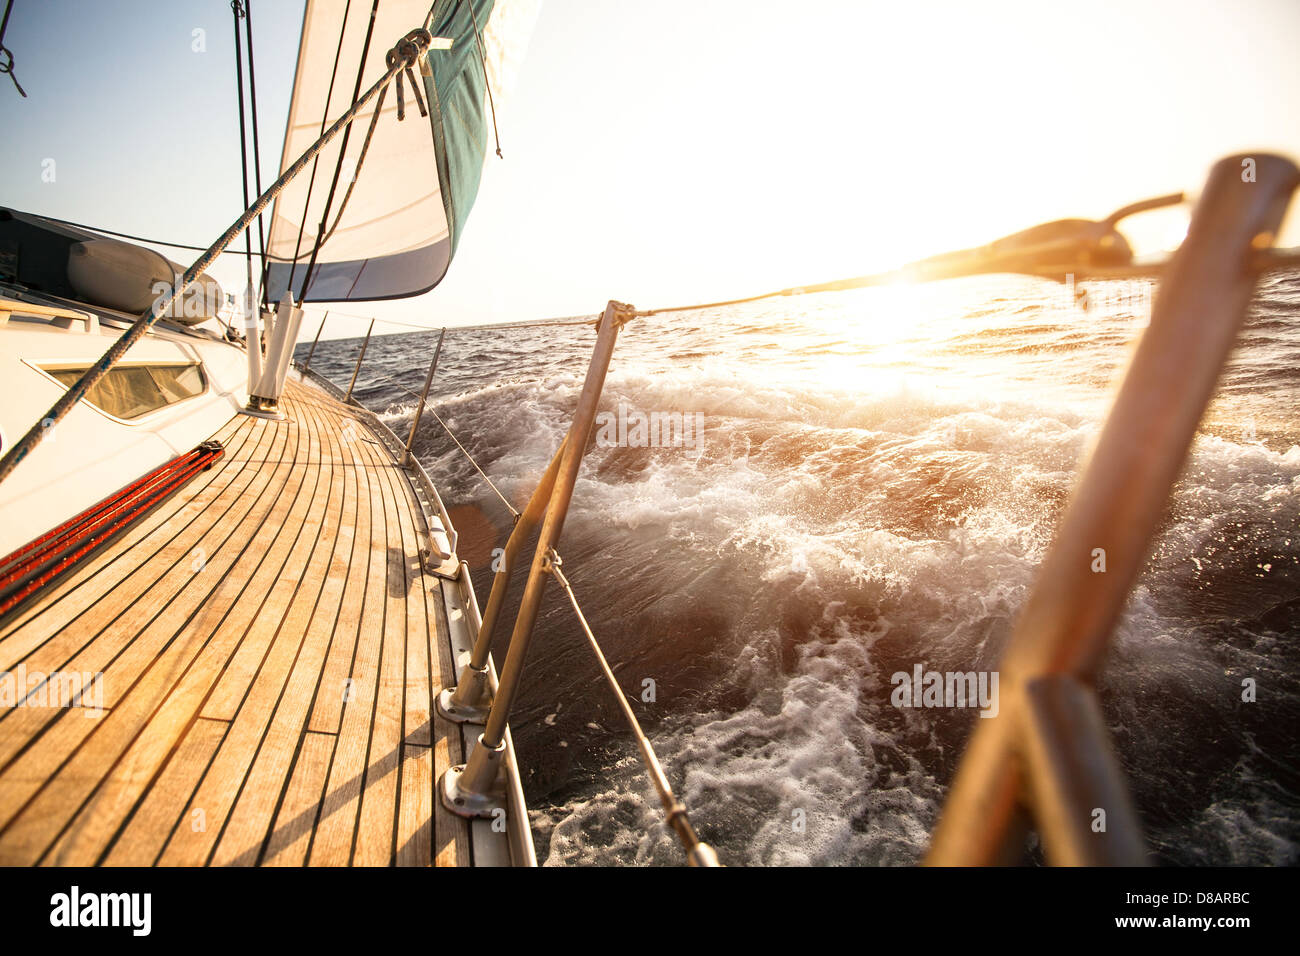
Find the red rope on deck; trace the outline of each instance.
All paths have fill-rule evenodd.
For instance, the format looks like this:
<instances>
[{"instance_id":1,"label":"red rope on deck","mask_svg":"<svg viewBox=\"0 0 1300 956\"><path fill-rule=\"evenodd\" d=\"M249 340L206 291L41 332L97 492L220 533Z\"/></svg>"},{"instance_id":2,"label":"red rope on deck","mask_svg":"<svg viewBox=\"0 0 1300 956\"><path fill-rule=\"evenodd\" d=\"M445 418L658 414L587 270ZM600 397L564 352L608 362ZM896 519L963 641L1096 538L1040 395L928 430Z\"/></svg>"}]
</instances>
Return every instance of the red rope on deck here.
<instances>
[{"instance_id":1,"label":"red rope on deck","mask_svg":"<svg viewBox=\"0 0 1300 956\"><path fill-rule=\"evenodd\" d=\"M146 474L119 491L6 556L0 562L0 617L75 566L77 562L158 505L199 472L211 466L224 454L224 449L218 442L207 442L190 452L176 458Z\"/></svg>"}]
</instances>

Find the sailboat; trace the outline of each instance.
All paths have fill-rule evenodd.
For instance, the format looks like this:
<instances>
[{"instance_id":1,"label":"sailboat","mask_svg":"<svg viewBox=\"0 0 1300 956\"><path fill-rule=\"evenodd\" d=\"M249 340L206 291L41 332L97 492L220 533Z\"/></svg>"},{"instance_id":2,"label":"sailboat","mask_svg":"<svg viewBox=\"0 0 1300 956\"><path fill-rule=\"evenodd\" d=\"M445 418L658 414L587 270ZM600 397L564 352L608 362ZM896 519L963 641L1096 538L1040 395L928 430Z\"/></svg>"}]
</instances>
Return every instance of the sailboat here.
<instances>
[{"instance_id":1,"label":"sailboat","mask_svg":"<svg viewBox=\"0 0 1300 956\"><path fill-rule=\"evenodd\" d=\"M537 11L518 0L308 1L279 176L189 268L95 230L10 209L0 212L0 330L8 391L0 425L0 862L12 864L313 865L536 865L509 720L543 591L552 580L565 592L631 727L668 824L693 866L719 863L673 792L566 580L558 543L620 328L658 313L611 300L596 321L596 344L569 431L517 519L482 611L437 486L404 442L342 388L291 362L305 303L363 301L424 294L446 275L477 191L512 47ZM892 282L1009 271L1060 280L1144 275L1160 280L1161 294L1003 661L1001 713L978 724L929 851L932 864L986 864L1014 859L1028 825L1037 825L1051 863L1143 863L1142 839L1098 710L1092 679L1260 275L1298 260L1270 248L1300 173L1285 156L1228 156L1213 168L1182 247L1165 263L1137 263L1117 224L1133 212L1183 201L1176 195L1125 206L1104 221L1062 220L890 272L688 307L697 308ZM240 234L252 249L253 223L274 202L257 272L248 251L243 330L220 323L222 297L203 270ZM528 575L500 674L489 650L516 566ZM435 351L410 435L414 436L439 356ZM1099 550L1111 559L1105 574L1089 573ZM1109 829L1091 827L1097 807L1109 811Z\"/></svg>"}]
</instances>

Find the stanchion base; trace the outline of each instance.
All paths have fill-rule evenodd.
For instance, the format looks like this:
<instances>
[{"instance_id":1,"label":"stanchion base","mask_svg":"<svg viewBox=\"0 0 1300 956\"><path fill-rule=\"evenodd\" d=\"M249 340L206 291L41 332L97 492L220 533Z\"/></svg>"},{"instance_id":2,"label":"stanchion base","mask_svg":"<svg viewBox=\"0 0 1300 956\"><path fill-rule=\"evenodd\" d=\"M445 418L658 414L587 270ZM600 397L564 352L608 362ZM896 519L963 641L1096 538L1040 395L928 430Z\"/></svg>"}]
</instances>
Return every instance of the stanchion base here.
<instances>
[{"instance_id":1,"label":"stanchion base","mask_svg":"<svg viewBox=\"0 0 1300 956\"><path fill-rule=\"evenodd\" d=\"M287 416L279 409L277 400L264 398L260 396L250 395L248 402L245 406L239 410L241 414L272 421L287 421Z\"/></svg>"},{"instance_id":2,"label":"stanchion base","mask_svg":"<svg viewBox=\"0 0 1300 956\"><path fill-rule=\"evenodd\" d=\"M490 711L491 703L490 699L483 705L466 705L454 703L455 686L442 690L439 694L436 701L437 710L440 715L449 721L459 724L485 724Z\"/></svg>"},{"instance_id":3,"label":"stanchion base","mask_svg":"<svg viewBox=\"0 0 1300 956\"><path fill-rule=\"evenodd\" d=\"M459 562L455 555L441 556L427 549L421 549L421 559L423 568L430 573L447 580L456 580L459 576Z\"/></svg>"},{"instance_id":4,"label":"stanchion base","mask_svg":"<svg viewBox=\"0 0 1300 956\"><path fill-rule=\"evenodd\" d=\"M288 419L284 413L277 410L273 412L257 410L246 408L240 408L239 413L257 418L274 421L287 421Z\"/></svg>"},{"instance_id":5,"label":"stanchion base","mask_svg":"<svg viewBox=\"0 0 1300 956\"><path fill-rule=\"evenodd\" d=\"M494 787L486 793L471 793L460 788L460 779L465 770L465 765L455 765L444 773L439 782L439 797L444 807L453 814L466 819L493 818L506 812L507 801L504 787Z\"/></svg>"}]
</instances>

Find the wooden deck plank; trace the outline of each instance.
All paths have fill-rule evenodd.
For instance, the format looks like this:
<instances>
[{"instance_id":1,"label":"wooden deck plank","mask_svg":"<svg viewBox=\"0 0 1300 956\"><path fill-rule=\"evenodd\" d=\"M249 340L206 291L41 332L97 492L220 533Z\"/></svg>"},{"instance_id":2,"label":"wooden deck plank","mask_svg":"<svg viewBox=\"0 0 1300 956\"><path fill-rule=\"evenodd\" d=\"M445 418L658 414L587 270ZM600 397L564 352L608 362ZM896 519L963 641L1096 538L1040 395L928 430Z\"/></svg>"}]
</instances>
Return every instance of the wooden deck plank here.
<instances>
[{"instance_id":1,"label":"wooden deck plank","mask_svg":"<svg viewBox=\"0 0 1300 956\"><path fill-rule=\"evenodd\" d=\"M89 733L99 729L99 723L90 726L83 714L43 708L19 708L9 712L0 730L0 810L0 861L7 859L8 826L41 786L65 765ZM117 698L134 685L142 669L150 665L175 666L183 650L194 650L193 642L169 643L175 632L164 624L158 627L120 625L102 628L86 650L61 667L71 671L104 672L105 698ZM224 572L235 559L235 546L221 548L217 542L234 536L240 525L249 523L249 532L262 521L256 506L260 498L266 511L276 495L245 494L242 489L228 489L248 504L225 511L200 541L210 541L215 552L201 574L195 574L186 566L174 564L161 582L144 595L150 607L161 609L183 597L182 606L217 597L204 586L188 587L205 573L225 579ZM274 472L262 471L262 485L277 486L274 478L288 479L291 469L285 464ZM47 666L37 655L22 662L31 670L44 670ZM158 679L167 675L155 668L154 690L168 690ZM115 728L126 718L119 715Z\"/></svg>"},{"instance_id":2,"label":"wooden deck plank","mask_svg":"<svg viewBox=\"0 0 1300 956\"><path fill-rule=\"evenodd\" d=\"M106 569L109 590L85 589L74 596L77 603L88 601L82 611L93 609L93 614L80 613L74 620L64 620L67 601L51 609L51 620L39 619L23 629L35 632L40 643L21 660L29 672L84 671L103 672L122 652L138 630L117 619L126 611L134 607L131 620L149 619L150 611L166 603L186 579L195 575L194 547L201 547L204 555L217 550L255 499L243 492L256 486L256 469L247 471L247 480L226 485L212 504L213 523L208 527L189 521L190 527L149 557L137 569L123 577L116 573L123 568L118 563ZM6 720L20 719L18 711L0 715L0 768L13 756L4 742L31 735L8 726ZM120 681L127 671L119 667L111 686L106 686L106 695L121 690ZM141 595L150 595L151 601L135 606ZM113 548L129 547L129 541ZM26 720L37 717L29 711Z\"/></svg>"},{"instance_id":3,"label":"wooden deck plank","mask_svg":"<svg viewBox=\"0 0 1300 956\"><path fill-rule=\"evenodd\" d=\"M355 448L358 423L350 419L338 423L350 453L349 464L358 485L357 493L360 503L352 530L353 548L334 635L319 691L315 698L309 729L316 732L337 733L340 726L345 699L353 693L352 670L369 567L371 523L373 519L372 485L370 472L351 455Z\"/></svg>"},{"instance_id":4,"label":"wooden deck plank","mask_svg":"<svg viewBox=\"0 0 1300 956\"><path fill-rule=\"evenodd\" d=\"M73 626L108 593L129 578L137 594L151 586L150 572L163 573L170 563L141 561L141 548L153 558L163 546L173 545L173 550L193 547L204 526L193 522L233 481L252 481L255 469L225 465L197 474L185 488L185 495L176 495L132 528L113 547L98 554L63 581L37 603L31 613L24 613L0 631L0 669L8 669L54 637L67 638L60 649L65 661L78 648L71 642L79 635L94 634L90 628ZM269 440L269 433L258 431L253 441ZM105 613L110 609L104 605L97 613ZM46 655L58 659L59 652ZM237 499L230 497L226 499L231 504Z\"/></svg>"},{"instance_id":5,"label":"wooden deck plank","mask_svg":"<svg viewBox=\"0 0 1300 956\"><path fill-rule=\"evenodd\" d=\"M51 613L54 606L74 591L83 587L102 588L111 586L112 578L105 573L112 566L119 565L119 574L130 572L138 562L124 558L130 549L147 542L161 528L178 532L185 524L175 522L177 514L183 512L196 515L202 511L204 498L211 500L223 485L233 479L240 470L228 468L229 461L242 450L250 438L255 441L262 436L245 417L237 416L214 436L227 449L222 462L228 467L213 467L200 472L187 483L188 496L172 496L127 530L119 541L128 547L117 547L98 552L78 568L29 602L0 631L0 667L4 666L11 649L5 646L25 628L33 619L43 618L46 624L66 623L70 618L66 613L58 618Z\"/></svg>"},{"instance_id":6,"label":"wooden deck plank","mask_svg":"<svg viewBox=\"0 0 1300 956\"><path fill-rule=\"evenodd\" d=\"M301 635L299 650L286 677L274 668L265 668L258 674L256 691L266 685L280 692L272 707L264 705L252 695L235 718L236 727L266 725L255 754L248 762L246 777L211 861L217 865L252 865L257 862L275 816L276 807L290 782L284 768L291 765L306 728L311 702L318 685L333 628L332 619L340 595L351 538L338 533L350 514L344 508L352 470L337 440L337 423L326 419L321 422L323 460L330 465L330 486L318 534L326 545L316 550L302 577L309 586L297 591L281 627L282 635ZM350 513L355 516L355 489Z\"/></svg>"},{"instance_id":7,"label":"wooden deck plank","mask_svg":"<svg viewBox=\"0 0 1300 956\"><path fill-rule=\"evenodd\" d=\"M210 762L227 730L224 722L199 719L194 722L166 766L124 828L120 831L103 862L110 866L148 866L155 863L176 825L204 828L210 824L205 813L190 813L188 817L179 818L179 814L189 807L190 799L199 777Z\"/></svg>"},{"instance_id":8,"label":"wooden deck plank","mask_svg":"<svg viewBox=\"0 0 1300 956\"><path fill-rule=\"evenodd\" d=\"M441 810L433 792L438 773L464 757L460 729L432 717L432 695L455 675L444 603L448 586L419 565L426 520L407 476L357 411L312 388L290 381L283 402L291 420L282 424L238 416L217 433L228 441L224 458L0 630L0 661L35 669L104 671L106 710L91 720L82 709L22 708L0 711L0 863L290 865L470 865L470 827ZM201 572L190 567L195 547L205 551Z\"/></svg>"},{"instance_id":9,"label":"wooden deck plank","mask_svg":"<svg viewBox=\"0 0 1300 956\"><path fill-rule=\"evenodd\" d=\"M263 866L301 866L306 862L311 840L322 805L322 799L336 740L335 735L308 732L303 735L290 779L268 844Z\"/></svg>"},{"instance_id":10,"label":"wooden deck plank","mask_svg":"<svg viewBox=\"0 0 1300 956\"><path fill-rule=\"evenodd\" d=\"M232 854L230 844L270 830L264 862L302 864L309 840L298 842L303 780L315 781L313 807L318 807L333 751L335 734L313 734L306 728L316 700L323 693L342 697L342 677L336 686L325 681L326 665L332 649L346 648L348 667L356 631L339 627L339 612L355 546L368 551L368 543L355 534L359 509L368 516L369 504L358 492L358 477L349 442L343 442L340 416L326 409L329 452L337 463L335 489L343 496L337 509L331 512L340 516L333 540L333 552L305 633L304 650L295 664L262 749L258 754L214 861L219 864L234 860L245 862L246 850ZM295 747L299 756L291 779L284 771L294 760ZM302 769L303 759L312 763L310 770ZM281 831L287 825L290 836Z\"/></svg>"},{"instance_id":11,"label":"wooden deck plank","mask_svg":"<svg viewBox=\"0 0 1300 956\"><path fill-rule=\"evenodd\" d=\"M302 422L305 441L300 443L303 467L317 478L310 493L299 495L284 530L295 537L282 565L261 566L249 589L265 596L248 621L243 637L199 711L206 718L232 721L230 728L190 803L191 810L201 807L210 825L204 830L177 827L160 860L163 865L194 865L207 862L225 827L229 812L240 792L289 671L300 650L304 635L303 629L284 626L299 599L310 607L319 588L315 580L300 591L308 567L323 571L324 560L313 566L314 557L329 554L328 542L322 546L321 531L330 491L331 467L323 467L320 453L312 451L312 432L319 426L305 409L290 403L286 408ZM283 545L283 533L275 540ZM235 625L245 622L241 615Z\"/></svg>"},{"instance_id":12,"label":"wooden deck plank","mask_svg":"<svg viewBox=\"0 0 1300 956\"><path fill-rule=\"evenodd\" d=\"M227 666L203 707L202 715L212 719L233 720L253 681L260 673L270 651L270 642L277 636L293 602L299 593L299 586L321 539L332 475L320 457L316 432L320 426L308 408L291 403L287 406L299 417L305 454L300 460L316 480L310 495L301 495L286 523L297 536L282 566L273 575L262 574L260 581L269 584L270 588L254 615L238 651ZM302 640L300 631L289 636L295 647ZM253 548L259 547L259 539L254 539Z\"/></svg>"},{"instance_id":13,"label":"wooden deck plank","mask_svg":"<svg viewBox=\"0 0 1300 956\"><path fill-rule=\"evenodd\" d=\"M243 642L256 609L254 600L243 599L260 572L260 580L251 595L263 594L280 571L302 523L293 516L307 511L302 489L315 483L311 467L295 467L307 430L287 422L286 451L275 472L284 476L281 493L262 495L243 525L238 556L230 546L223 550L235 559L224 567L220 584L212 591L195 582L223 565L210 562L187 580L173 600L145 595L164 604L114 667L132 682L125 692L112 688L105 695L116 705L79 751L41 790L19 817L0 835L0 858L10 851L50 853L59 865L92 864L195 716L218 675ZM87 764L98 768L94 774L83 771Z\"/></svg>"},{"instance_id":14,"label":"wooden deck plank","mask_svg":"<svg viewBox=\"0 0 1300 956\"><path fill-rule=\"evenodd\" d=\"M395 480L406 481L403 476L392 474L399 469L391 460L373 464L383 495L386 535L384 631L376 705L372 723L353 864L384 867L395 862L396 828L385 824L397 820L399 781L402 768L402 741L404 730L405 669L407 654L408 628L409 551L404 544Z\"/></svg>"},{"instance_id":15,"label":"wooden deck plank","mask_svg":"<svg viewBox=\"0 0 1300 956\"><path fill-rule=\"evenodd\" d=\"M433 812L433 753L431 747L403 745L403 756L400 805L397 833L397 864L403 866L428 866L432 864Z\"/></svg>"},{"instance_id":16,"label":"wooden deck plank","mask_svg":"<svg viewBox=\"0 0 1300 956\"><path fill-rule=\"evenodd\" d=\"M183 761L179 767L175 757L149 790L147 798L130 820L108 859L108 864L148 865L156 861L172 831L190 807L191 801L221 741L217 738L203 761ZM203 728L227 725L199 718L192 726L181 743L182 753L194 736L208 734ZM340 515L344 521L348 516L340 510L332 510L328 508L328 515ZM342 485L330 486L334 496L340 496ZM322 522L321 532L325 533L329 526Z\"/></svg>"},{"instance_id":17,"label":"wooden deck plank","mask_svg":"<svg viewBox=\"0 0 1300 956\"><path fill-rule=\"evenodd\" d=\"M349 677L351 681L351 699L342 703L342 717L321 820L313 841L310 860L313 865L346 865L352 862L361 799L365 786L375 708L380 695L379 680L387 603L388 529L382 476L375 469L358 468L358 474L366 474L370 487L371 513L366 585L359 618L358 640ZM367 455L367 449L358 445L355 450L361 456Z\"/></svg>"}]
</instances>

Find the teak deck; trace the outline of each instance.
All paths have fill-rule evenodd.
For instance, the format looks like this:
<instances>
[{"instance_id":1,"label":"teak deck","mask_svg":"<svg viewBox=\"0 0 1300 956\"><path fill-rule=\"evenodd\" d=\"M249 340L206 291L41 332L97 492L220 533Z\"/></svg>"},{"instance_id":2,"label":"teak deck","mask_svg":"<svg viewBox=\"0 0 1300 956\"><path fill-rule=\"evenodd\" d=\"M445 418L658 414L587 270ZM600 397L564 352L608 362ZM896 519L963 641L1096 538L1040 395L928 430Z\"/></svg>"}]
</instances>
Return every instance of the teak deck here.
<instances>
[{"instance_id":1,"label":"teak deck","mask_svg":"<svg viewBox=\"0 0 1300 956\"><path fill-rule=\"evenodd\" d=\"M464 600L458 584L426 572L419 559L425 520L408 478L357 410L311 388L290 382L281 403L290 420L281 423L238 415L214 437L226 445L223 459L0 627L0 672L48 674L102 673L102 709L35 705L0 708L0 863L12 865L466 865L500 855L461 820L443 812L432 790L439 773L464 759L462 733L431 715L431 700L455 672L448 620L464 627Z\"/></svg>"}]
</instances>

